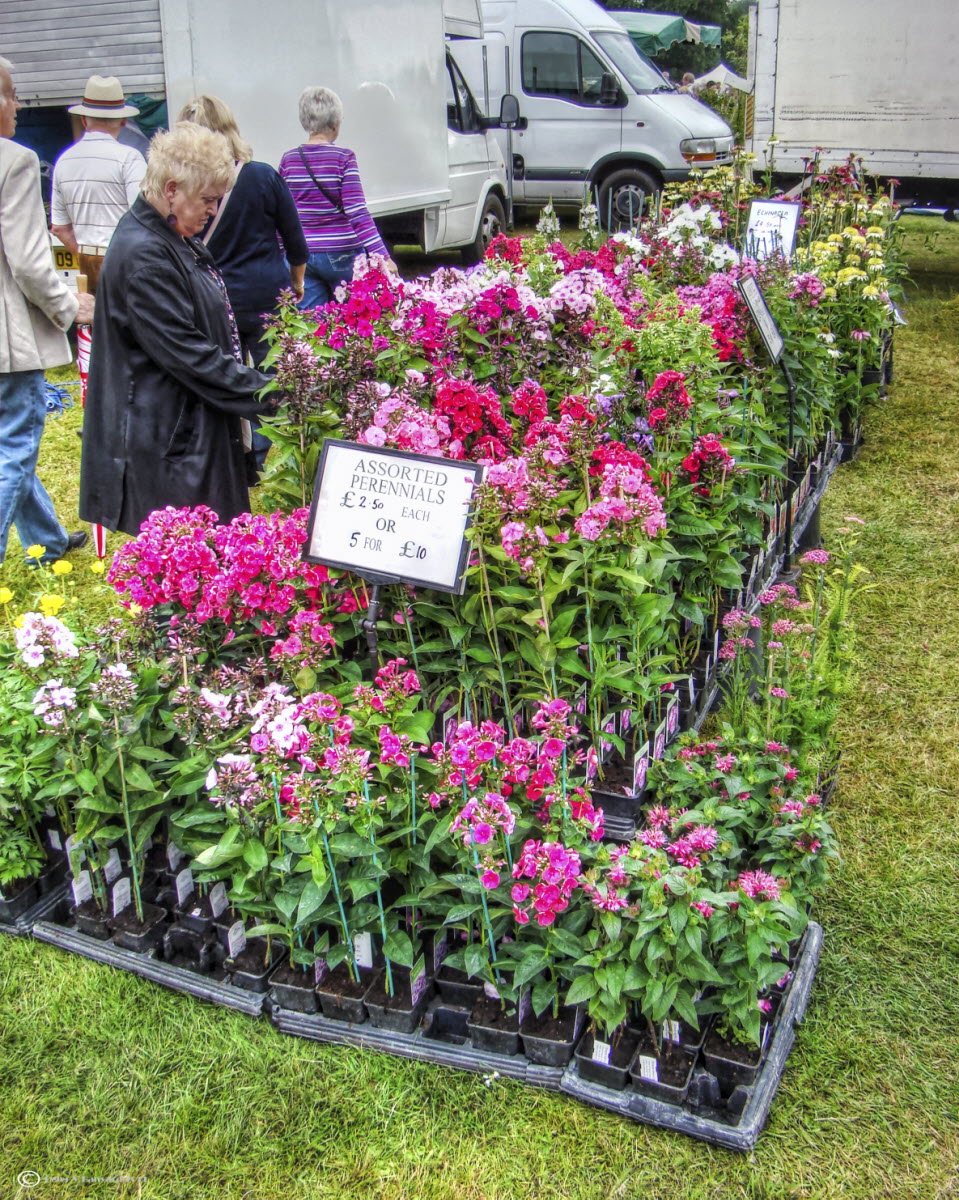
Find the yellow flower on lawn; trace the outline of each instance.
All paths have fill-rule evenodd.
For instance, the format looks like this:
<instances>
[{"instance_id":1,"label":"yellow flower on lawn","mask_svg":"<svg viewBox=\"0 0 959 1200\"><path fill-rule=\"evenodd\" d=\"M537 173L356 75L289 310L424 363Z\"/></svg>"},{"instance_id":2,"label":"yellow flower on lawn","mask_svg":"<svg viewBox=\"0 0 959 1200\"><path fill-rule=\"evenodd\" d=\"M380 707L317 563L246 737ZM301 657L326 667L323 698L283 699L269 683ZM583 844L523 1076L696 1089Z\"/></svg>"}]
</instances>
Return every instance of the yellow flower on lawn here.
<instances>
[{"instance_id":1,"label":"yellow flower on lawn","mask_svg":"<svg viewBox=\"0 0 959 1200\"><path fill-rule=\"evenodd\" d=\"M52 570L55 575L65 575L69 573L73 570L73 566L69 561L61 559L56 561L52 564Z\"/></svg>"},{"instance_id":2,"label":"yellow flower on lawn","mask_svg":"<svg viewBox=\"0 0 959 1200\"><path fill-rule=\"evenodd\" d=\"M20 628L25 624L25 619L23 615L18 615L13 621L13 626L16 628Z\"/></svg>"},{"instance_id":3,"label":"yellow flower on lawn","mask_svg":"<svg viewBox=\"0 0 959 1200\"><path fill-rule=\"evenodd\" d=\"M65 602L64 597L53 594L47 593L40 596L38 602L42 613L46 616L55 616L63 606Z\"/></svg>"},{"instance_id":4,"label":"yellow flower on lawn","mask_svg":"<svg viewBox=\"0 0 959 1200\"><path fill-rule=\"evenodd\" d=\"M0 604L8 604L13 598L13 592L8 588L4 587L0 587Z\"/></svg>"},{"instance_id":5,"label":"yellow flower on lawn","mask_svg":"<svg viewBox=\"0 0 959 1200\"><path fill-rule=\"evenodd\" d=\"M96 574L102 574L105 570L105 563L101 560L97 560L90 564L90 571Z\"/></svg>"},{"instance_id":6,"label":"yellow flower on lawn","mask_svg":"<svg viewBox=\"0 0 959 1200\"><path fill-rule=\"evenodd\" d=\"M46 547L38 544L34 544L27 548L26 553L28 557L37 560L41 559L46 552Z\"/></svg>"}]
</instances>

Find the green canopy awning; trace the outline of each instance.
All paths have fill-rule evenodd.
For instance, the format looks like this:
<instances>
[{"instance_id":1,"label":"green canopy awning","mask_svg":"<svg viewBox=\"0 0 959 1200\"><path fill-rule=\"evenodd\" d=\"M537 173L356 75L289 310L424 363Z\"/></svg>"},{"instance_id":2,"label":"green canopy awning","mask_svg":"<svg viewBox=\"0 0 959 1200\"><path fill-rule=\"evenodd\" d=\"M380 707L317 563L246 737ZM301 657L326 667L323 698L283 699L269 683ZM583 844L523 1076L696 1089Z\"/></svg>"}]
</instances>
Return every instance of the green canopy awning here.
<instances>
[{"instance_id":1,"label":"green canopy awning","mask_svg":"<svg viewBox=\"0 0 959 1200\"><path fill-rule=\"evenodd\" d=\"M646 55L653 55L668 48L676 42L688 41L713 46L720 46L722 28L714 25L698 25L674 15L629 11L615 11L610 13L626 29L636 46Z\"/></svg>"}]
</instances>

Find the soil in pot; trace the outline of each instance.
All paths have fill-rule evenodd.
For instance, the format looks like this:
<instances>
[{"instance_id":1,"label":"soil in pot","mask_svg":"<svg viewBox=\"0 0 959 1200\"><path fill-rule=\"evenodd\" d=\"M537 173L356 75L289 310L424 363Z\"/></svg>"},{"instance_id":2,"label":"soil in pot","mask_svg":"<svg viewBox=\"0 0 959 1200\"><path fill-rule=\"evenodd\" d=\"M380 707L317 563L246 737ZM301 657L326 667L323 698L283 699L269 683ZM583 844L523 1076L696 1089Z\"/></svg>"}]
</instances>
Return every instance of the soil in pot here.
<instances>
[{"instance_id":1,"label":"soil in pot","mask_svg":"<svg viewBox=\"0 0 959 1200\"><path fill-rule=\"evenodd\" d=\"M724 1095L729 1095L737 1085L749 1086L755 1082L761 1068L767 1040L768 1026L764 1023L761 1030L761 1046L730 1041L720 1036L714 1028L707 1037L703 1046L703 1061L707 1070L716 1077Z\"/></svg>"},{"instance_id":2,"label":"soil in pot","mask_svg":"<svg viewBox=\"0 0 959 1200\"><path fill-rule=\"evenodd\" d=\"M418 982L418 995L414 999L411 988L410 972L393 966L392 971L393 996L388 993L388 980L385 970L371 985L364 997L364 1001L370 1022L376 1027L393 1032L411 1034L419 1024L432 990L431 981L428 977L422 977Z\"/></svg>"},{"instance_id":3,"label":"soil in pot","mask_svg":"<svg viewBox=\"0 0 959 1200\"><path fill-rule=\"evenodd\" d=\"M595 1034L589 1030L581 1039L575 1051L579 1074L584 1081L596 1083L617 1091L624 1090L629 1080L629 1069L635 1054L638 1039L633 1033L624 1030L615 1035L609 1045L608 1062L605 1054L595 1055Z\"/></svg>"},{"instance_id":4,"label":"soil in pot","mask_svg":"<svg viewBox=\"0 0 959 1200\"><path fill-rule=\"evenodd\" d=\"M593 804L604 811L604 815L615 819L628 820L635 822L639 820L642 801L645 794L644 788L638 792L633 791L634 773L633 762L626 762L617 751L604 767L602 780L597 780L590 788L590 793Z\"/></svg>"},{"instance_id":5,"label":"soil in pot","mask_svg":"<svg viewBox=\"0 0 959 1200\"><path fill-rule=\"evenodd\" d=\"M563 1007L554 1018L551 1008L539 1017L529 1014L520 1025L520 1034L525 1056L532 1064L554 1067L565 1067L571 1060L574 1047L580 1031L583 1010Z\"/></svg>"},{"instance_id":6,"label":"soil in pot","mask_svg":"<svg viewBox=\"0 0 959 1200\"><path fill-rule=\"evenodd\" d=\"M224 963L225 968L235 985L257 993L265 992L269 986L268 979L270 972L286 956L286 948L276 941L268 944L266 938L253 938L248 941L245 949L234 958L227 958Z\"/></svg>"},{"instance_id":7,"label":"soil in pot","mask_svg":"<svg viewBox=\"0 0 959 1200\"><path fill-rule=\"evenodd\" d=\"M369 987L375 973L372 969L359 968L360 980L353 980L347 964L344 960L328 973L316 989L323 1015L328 1019L343 1021L354 1024L359 1024L367 1020L367 1013L362 999Z\"/></svg>"},{"instance_id":8,"label":"soil in pot","mask_svg":"<svg viewBox=\"0 0 959 1200\"><path fill-rule=\"evenodd\" d=\"M657 1059L651 1039L647 1035L639 1040L629 1073L635 1090L641 1093L672 1104L681 1105L688 1090L694 1066L695 1059L683 1053L680 1047L666 1042Z\"/></svg>"},{"instance_id":9,"label":"soil in pot","mask_svg":"<svg viewBox=\"0 0 959 1200\"><path fill-rule=\"evenodd\" d=\"M483 993L483 986L472 979L463 971L449 966L444 963L440 968L435 977L436 986L442 998L446 1003L470 1009Z\"/></svg>"},{"instance_id":10,"label":"soil in pot","mask_svg":"<svg viewBox=\"0 0 959 1200\"><path fill-rule=\"evenodd\" d=\"M19 880L7 886L0 895L0 921L11 924L38 901L40 892L38 881L32 878L24 880Z\"/></svg>"},{"instance_id":11,"label":"soil in pot","mask_svg":"<svg viewBox=\"0 0 959 1200\"><path fill-rule=\"evenodd\" d=\"M146 902L143 906L143 921L138 918L135 907L131 905L109 920L108 924L111 930L114 944L119 947L142 953L159 945L162 940L167 914L166 909Z\"/></svg>"},{"instance_id":12,"label":"soil in pot","mask_svg":"<svg viewBox=\"0 0 959 1200\"><path fill-rule=\"evenodd\" d=\"M110 929L108 923L108 914L100 909L92 897L73 909L73 917L77 930L98 940L108 940L110 936Z\"/></svg>"},{"instance_id":13,"label":"soil in pot","mask_svg":"<svg viewBox=\"0 0 959 1200\"><path fill-rule=\"evenodd\" d=\"M518 1054L520 1046L518 1012L514 1009L507 1013L499 1000L483 996L473 1006L468 1024L473 1047L478 1050L510 1055Z\"/></svg>"},{"instance_id":14,"label":"soil in pot","mask_svg":"<svg viewBox=\"0 0 959 1200\"><path fill-rule=\"evenodd\" d=\"M314 1013L318 1011L319 1003L316 995L313 969L308 966L304 968L289 961L284 961L275 968L269 979L270 993L275 1002L283 1008L305 1013Z\"/></svg>"}]
</instances>

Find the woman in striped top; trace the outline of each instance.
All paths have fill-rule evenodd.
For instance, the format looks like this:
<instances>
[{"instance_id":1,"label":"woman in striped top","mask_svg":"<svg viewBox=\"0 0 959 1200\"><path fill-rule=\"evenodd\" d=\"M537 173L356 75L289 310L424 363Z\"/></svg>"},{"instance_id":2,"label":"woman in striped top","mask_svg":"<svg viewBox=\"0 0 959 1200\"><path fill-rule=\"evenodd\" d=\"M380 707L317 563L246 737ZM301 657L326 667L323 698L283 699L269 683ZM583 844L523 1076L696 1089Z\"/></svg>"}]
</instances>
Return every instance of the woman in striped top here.
<instances>
[{"instance_id":1,"label":"woman in striped top","mask_svg":"<svg viewBox=\"0 0 959 1200\"><path fill-rule=\"evenodd\" d=\"M300 217L309 253L305 276L305 292L299 306L305 310L328 303L339 283L351 280L354 260L361 253L375 253L387 259L390 270L396 269L367 209L355 155L352 151L334 145L342 119L343 107L337 94L324 87L309 87L300 95L299 120L308 135L307 142L283 154L278 172L290 189Z\"/></svg>"}]
</instances>

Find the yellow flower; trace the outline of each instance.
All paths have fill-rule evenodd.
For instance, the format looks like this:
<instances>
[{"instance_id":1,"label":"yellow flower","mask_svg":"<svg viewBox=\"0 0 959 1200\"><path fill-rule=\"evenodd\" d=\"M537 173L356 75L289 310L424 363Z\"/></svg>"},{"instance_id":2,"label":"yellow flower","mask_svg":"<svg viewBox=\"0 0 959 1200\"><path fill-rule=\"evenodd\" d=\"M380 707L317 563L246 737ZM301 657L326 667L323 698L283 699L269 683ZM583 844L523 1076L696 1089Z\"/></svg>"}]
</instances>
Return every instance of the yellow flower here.
<instances>
[{"instance_id":1,"label":"yellow flower","mask_svg":"<svg viewBox=\"0 0 959 1200\"><path fill-rule=\"evenodd\" d=\"M140 615L144 611L141 606L133 602L128 605L128 611L135 617Z\"/></svg>"},{"instance_id":2,"label":"yellow flower","mask_svg":"<svg viewBox=\"0 0 959 1200\"><path fill-rule=\"evenodd\" d=\"M4 587L0 587L0 604L8 604L13 598L13 592L8 588Z\"/></svg>"},{"instance_id":3,"label":"yellow flower","mask_svg":"<svg viewBox=\"0 0 959 1200\"><path fill-rule=\"evenodd\" d=\"M25 624L25 619L23 615L19 615L13 620L13 624L15 628L20 628Z\"/></svg>"},{"instance_id":4,"label":"yellow flower","mask_svg":"<svg viewBox=\"0 0 959 1200\"><path fill-rule=\"evenodd\" d=\"M34 544L27 548L26 553L28 557L39 560L46 552L46 547L38 544Z\"/></svg>"},{"instance_id":5,"label":"yellow flower","mask_svg":"<svg viewBox=\"0 0 959 1200\"><path fill-rule=\"evenodd\" d=\"M63 597L53 594L46 593L40 596L38 601L41 612L46 616L55 616L63 606L65 602Z\"/></svg>"},{"instance_id":6,"label":"yellow flower","mask_svg":"<svg viewBox=\"0 0 959 1200\"><path fill-rule=\"evenodd\" d=\"M101 560L97 560L90 564L90 571L96 574L102 574L105 570L105 563Z\"/></svg>"},{"instance_id":7,"label":"yellow flower","mask_svg":"<svg viewBox=\"0 0 959 1200\"><path fill-rule=\"evenodd\" d=\"M65 575L71 572L73 568L72 564L69 561L61 559L56 561L52 565L52 570L55 575Z\"/></svg>"}]
</instances>

